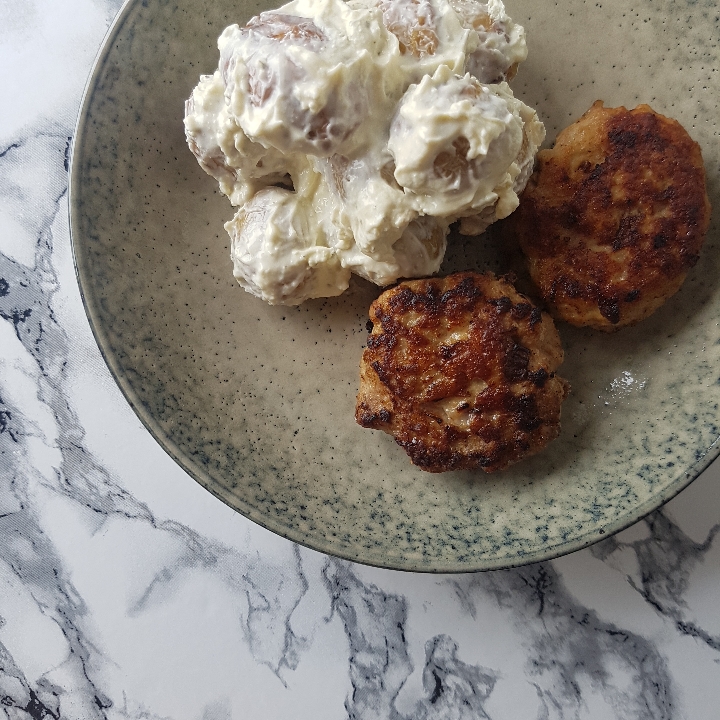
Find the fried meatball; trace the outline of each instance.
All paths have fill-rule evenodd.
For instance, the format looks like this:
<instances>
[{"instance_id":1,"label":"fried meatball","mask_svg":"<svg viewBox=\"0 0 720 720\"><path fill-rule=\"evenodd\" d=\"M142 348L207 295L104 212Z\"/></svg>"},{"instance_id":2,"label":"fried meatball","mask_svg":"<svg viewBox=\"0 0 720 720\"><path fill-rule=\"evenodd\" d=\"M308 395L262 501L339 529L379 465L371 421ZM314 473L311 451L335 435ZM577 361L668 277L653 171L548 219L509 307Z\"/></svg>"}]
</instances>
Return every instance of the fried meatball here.
<instances>
[{"instance_id":1,"label":"fried meatball","mask_svg":"<svg viewBox=\"0 0 720 720\"><path fill-rule=\"evenodd\" d=\"M372 327L360 365L361 382L356 407L356 420L363 427L382 430L392 435L417 467L432 472L481 468L487 472L499 470L544 447L559 434L561 405L569 390L569 384L554 373L564 358L560 340L552 319L515 290L509 281L491 275L466 272L440 278L406 281L384 292L370 307Z\"/></svg>"},{"instance_id":2,"label":"fried meatball","mask_svg":"<svg viewBox=\"0 0 720 720\"><path fill-rule=\"evenodd\" d=\"M623 107L606 109L599 100L580 119L559 134L553 149L539 152L536 169L523 194L519 208L509 222L527 258L531 277L553 316L573 324L608 331L634 324L648 316L680 288L689 269L696 263L709 222L710 209L700 148L677 121L661 116L645 104L629 111Z\"/></svg>"}]
</instances>

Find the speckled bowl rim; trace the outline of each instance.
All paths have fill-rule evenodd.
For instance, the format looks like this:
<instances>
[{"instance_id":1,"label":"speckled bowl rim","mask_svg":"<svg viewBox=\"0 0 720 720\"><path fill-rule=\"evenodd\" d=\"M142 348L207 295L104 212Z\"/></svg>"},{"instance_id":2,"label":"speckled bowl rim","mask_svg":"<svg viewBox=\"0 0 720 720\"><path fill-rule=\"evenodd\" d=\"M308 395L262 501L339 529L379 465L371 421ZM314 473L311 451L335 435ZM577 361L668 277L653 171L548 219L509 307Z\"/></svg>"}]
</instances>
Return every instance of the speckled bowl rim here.
<instances>
[{"instance_id":1,"label":"speckled bowl rim","mask_svg":"<svg viewBox=\"0 0 720 720\"><path fill-rule=\"evenodd\" d=\"M222 502L260 526L288 540L325 554L365 565L404 572L416 572L436 574L466 573L514 568L561 557L588 547L629 527L659 508L677 495L699 476L720 454L720 436L709 446L701 458L649 500L636 506L633 511L617 517L615 521L562 544L545 547L524 554L513 561L503 558L478 558L475 565L446 563L431 567L419 564L415 567L410 563L400 566L364 556L362 552L353 553L334 548L321 538L309 537L301 531L281 525L241 502L236 496L228 496L164 434L155 420L138 399L123 373L83 284L83 269L78 250L81 234L77 226L77 212L74 208L74 200L81 182L76 152L83 139L86 121L94 90L104 63L113 48L113 43L135 5L144 0L125 0L104 38L95 59L83 92L71 145L68 194L69 224L73 263L83 305L94 337L103 358L121 392L143 425L164 450L185 472Z\"/></svg>"}]
</instances>

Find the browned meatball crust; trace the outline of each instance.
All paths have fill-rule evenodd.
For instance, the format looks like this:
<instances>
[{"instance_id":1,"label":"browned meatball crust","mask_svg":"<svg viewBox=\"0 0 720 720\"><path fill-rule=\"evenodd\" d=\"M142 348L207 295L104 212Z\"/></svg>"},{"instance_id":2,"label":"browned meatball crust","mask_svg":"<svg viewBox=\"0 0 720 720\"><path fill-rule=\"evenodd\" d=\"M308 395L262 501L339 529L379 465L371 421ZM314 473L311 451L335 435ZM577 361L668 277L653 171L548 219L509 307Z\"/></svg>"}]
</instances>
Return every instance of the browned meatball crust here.
<instances>
[{"instance_id":1,"label":"browned meatball crust","mask_svg":"<svg viewBox=\"0 0 720 720\"><path fill-rule=\"evenodd\" d=\"M536 169L508 226L514 231L527 258L531 277L552 315L570 323L610 331L645 319L680 288L689 269L696 263L709 222L710 209L700 148L678 122L656 113L646 104L629 111L623 107L606 109L599 100L579 120L560 133L553 148L538 153Z\"/></svg>"},{"instance_id":2,"label":"browned meatball crust","mask_svg":"<svg viewBox=\"0 0 720 720\"><path fill-rule=\"evenodd\" d=\"M384 292L369 308L373 325L360 365L361 382L356 407L356 421L364 427L386 431L405 449L414 465L431 472L481 468L487 472L501 469L542 448L559 434L561 405L570 386L554 373L564 358L560 340L552 319L515 290L511 283L494 275L465 272L440 278L406 281Z\"/></svg>"}]
</instances>

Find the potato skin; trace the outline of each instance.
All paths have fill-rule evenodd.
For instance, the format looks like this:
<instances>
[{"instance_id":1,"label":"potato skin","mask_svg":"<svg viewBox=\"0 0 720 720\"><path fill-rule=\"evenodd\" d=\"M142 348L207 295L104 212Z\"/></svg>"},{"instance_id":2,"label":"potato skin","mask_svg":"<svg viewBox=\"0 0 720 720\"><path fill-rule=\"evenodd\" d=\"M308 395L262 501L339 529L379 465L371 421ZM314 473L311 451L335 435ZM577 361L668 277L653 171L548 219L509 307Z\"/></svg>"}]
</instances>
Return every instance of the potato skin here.
<instances>
[{"instance_id":1,"label":"potato skin","mask_svg":"<svg viewBox=\"0 0 720 720\"><path fill-rule=\"evenodd\" d=\"M531 277L552 316L575 325L610 331L636 323L650 315L681 287L689 269L697 262L710 218L710 209L700 148L677 121L660 115L644 104L634 109L604 107L598 100L579 120L559 133L554 148L538 153L536 169L521 197L520 206L508 221L527 259Z\"/></svg>"},{"instance_id":2,"label":"potato skin","mask_svg":"<svg viewBox=\"0 0 720 720\"><path fill-rule=\"evenodd\" d=\"M560 433L560 407L570 389L568 383L554 373L564 358L560 340L552 319L515 290L509 281L492 275L467 272L440 278L406 281L384 292L369 308L373 326L360 365L361 382L356 405L356 421L364 427L386 431L404 448L414 465L431 472L480 468L487 472L501 469L542 448Z\"/></svg>"}]
</instances>

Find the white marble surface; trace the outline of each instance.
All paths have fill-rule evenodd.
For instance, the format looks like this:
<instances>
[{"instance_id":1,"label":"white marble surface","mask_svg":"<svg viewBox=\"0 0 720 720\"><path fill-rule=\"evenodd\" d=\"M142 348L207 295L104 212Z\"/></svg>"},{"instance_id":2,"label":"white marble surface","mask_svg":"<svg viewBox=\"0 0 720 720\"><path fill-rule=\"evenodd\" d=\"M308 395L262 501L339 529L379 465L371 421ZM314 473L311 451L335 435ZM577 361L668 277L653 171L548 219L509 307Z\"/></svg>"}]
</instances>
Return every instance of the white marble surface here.
<instances>
[{"instance_id":1,"label":"white marble surface","mask_svg":"<svg viewBox=\"0 0 720 720\"><path fill-rule=\"evenodd\" d=\"M669 505L616 537L565 558L516 570L458 576L412 575L353 565L292 545L233 513L183 473L149 436L121 396L99 354L84 315L73 270L67 220L67 152L84 83L101 40L120 4L114 0L0 0L0 358L0 716L11 719L170 718L177 720L275 719L332 720L490 718L494 720L624 719L649 720L718 718L720 703L720 466L718 462Z\"/></svg>"}]
</instances>

